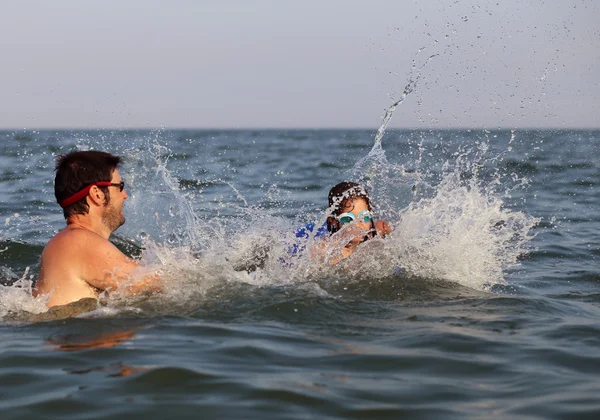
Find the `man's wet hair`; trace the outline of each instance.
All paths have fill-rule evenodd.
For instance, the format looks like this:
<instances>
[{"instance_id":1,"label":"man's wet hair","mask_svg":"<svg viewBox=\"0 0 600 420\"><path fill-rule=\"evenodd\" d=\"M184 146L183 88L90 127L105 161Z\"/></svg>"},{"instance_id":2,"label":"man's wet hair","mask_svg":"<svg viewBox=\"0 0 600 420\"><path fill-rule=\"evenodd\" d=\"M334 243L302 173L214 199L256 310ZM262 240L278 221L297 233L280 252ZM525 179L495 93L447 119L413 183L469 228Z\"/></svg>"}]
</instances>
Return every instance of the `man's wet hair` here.
<instances>
[{"instance_id":1,"label":"man's wet hair","mask_svg":"<svg viewBox=\"0 0 600 420\"><path fill-rule=\"evenodd\" d=\"M106 152L96 151L76 151L66 154L58 155L55 168L56 172L54 188L56 200L59 202L71 196L92 184L102 181L110 181L114 171L122 162L121 158ZM73 215L80 214L88 214L89 208L85 196L82 199L64 208L63 212L65 219ZM110 196L108 187L98 187L104 192L106 199L106 205L110 200Z\"/></svg>"},{"instance_id":2,"label":"man's wet hair","mask_svg":"<svg viewBox=\"0 0 600 420\"><path fill-rule=\"evenodd\" d=\"M339 230L339 224L335 222L335 217L342 214L348 200L356 198L361 198L365 200L369 211L373 211L368 192L358 183L347 181L343 181L331 188L328 195L329 211L331 216L327 218L327 229L332 234Z\"/></svg>"}]
</instances>

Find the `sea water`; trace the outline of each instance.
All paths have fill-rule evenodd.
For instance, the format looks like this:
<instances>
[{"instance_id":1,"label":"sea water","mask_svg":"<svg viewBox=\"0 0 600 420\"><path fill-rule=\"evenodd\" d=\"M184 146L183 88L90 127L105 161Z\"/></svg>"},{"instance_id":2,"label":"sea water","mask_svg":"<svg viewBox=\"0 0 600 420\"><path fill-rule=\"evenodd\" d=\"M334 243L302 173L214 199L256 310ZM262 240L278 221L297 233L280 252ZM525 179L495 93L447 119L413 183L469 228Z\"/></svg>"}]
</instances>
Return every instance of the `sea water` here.
<instances>
[{"instance_id":1,"label":"sea water","mask_svg":"<svg viewBox=\"0 0 600 420\"><path fill-rule=\"evenodd\" d=\"M251 418L396 418L400 416L454 418L575 418L596 416L600 409L595 397L600 386L595 373L599 309L596 229L600 183L596 154L600 132L542 130L386 130L381 130L289 130L1 131L0 225L0 411L4 418L138 418L152 416ZM114 243L164 279L163 293L131 299L117 294L102 295L99 308L75 318L41 322L23 321L28 314L44 314L44 299L32 299L29 288L39 272L39 258L44 245L65 223L53 196L53 171L56 155L73 150L102 149L124 157L122 173L129 196L124 209L127 221L112 237ZM371 240L337 266L310 256L319 239L306 240L307 252L289 257L295 230L310 222L325 222L328 189L342 180L358 181L370 191L376 216L389 222L394 231L389 238Z\"/></svg>"}]
</instances>

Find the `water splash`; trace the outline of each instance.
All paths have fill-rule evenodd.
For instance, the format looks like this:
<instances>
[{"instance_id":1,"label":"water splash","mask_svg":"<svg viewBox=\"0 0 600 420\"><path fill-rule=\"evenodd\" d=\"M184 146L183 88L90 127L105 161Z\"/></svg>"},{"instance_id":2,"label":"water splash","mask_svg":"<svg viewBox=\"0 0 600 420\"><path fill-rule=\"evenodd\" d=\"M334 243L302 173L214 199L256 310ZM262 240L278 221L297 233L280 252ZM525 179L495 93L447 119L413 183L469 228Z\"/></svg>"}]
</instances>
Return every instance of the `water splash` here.
<instances>
[{"instance_id":1,"label":"water splash","mask_svg":"<svg viewBox=\"0 0 600 420\"><path fill-rule=\"evenodd\" d=\"M434 57L438 56L438 54L433 54L424 62L418 70L414 78L410 78L409 81L406 85L400 98L391 105L386 111L383 117L382 122L376 133L373 146L368 155L361 159L355 164L354 169L355 173L363 173L365 164L369 161L373 161L379 164L387 164L387 160L385 156L385 152L382 145L382 140L388 125L397 107L404 102L409 95L414 92L421 77L422 73L425 68Z\"/></svg>"},{"instance_id":2,"label":"water splash","mask_svg":"<svg viewBox=\"0 0 600 420\"><path fill-rule=\"evenodd\" d=\"M383 117L382 122L375 135L374 143L369 153L355 163L350 179L354 179L371 190L371 195L378 202L382 202L391 195L402 195L406 197L410 197L410 192L415 190L415 186L422 183L422 175L418 172L407 172L404 163L389 163L386 157L382 142L388 125L395 111L416 89L424 70L431 60L440 54L431 54L416 71L415 76L410 78L401 95L386 111ZM379 208L380 214L390 216L389 212L384 208ZM388 181L393 179L393 183Z\"/></svg>"},{"instance_id":3,"label":"water splash","mask_svg":"<svg viewBox=\"0 0 600 420\"><path fill-rule=\"evenodd\" d=\"M0 319L4 319L14 314L19 314L25 312L36 314L44 312L47 310L46 304L47 298L41 297L36 299L32 298L32 290L33 276L30 272L30 268L28 266L20 277L12 272L8 272L2 273L2 277L6 276L11 277L18 277L10 286L5 286L0 284ZM10 270L3 266L4 270Z\"/></svg>"},{"instance_id":4,"label":"water splash","mask_svg":"<svg viewBox=\"0 0 600 420\"><path fill-rule=\"evenodd\" d=\"M297 241L293 232L307 221L300 216L292 218L280 216L281 209L295 206L283 200L273 208L254 204L233 181L212 180L232 188L233 195L213 204L214 209L227 208L226 216L218 212L201 213L197 208L205 207L202 189L188 189L168 166L172 152L156 138L143 138L136 148L126 149L127 160L123 175L131 187L126 205L127 222L119 233L124 243L131 243L149 272L158 272L164 280L164 293L133 299L115 293L103 297L103 302L113 309L135 307L147 313L191 313L202 303L235 299L236 290L243 294L247 285L270 288L286 287L293 291L309 291L320 296L339 296L354 286L377 288L379 282L386 282L381 291L397 285L431 289L429 280L434 279L453 282L477 290L488 290L495 284L504 284L504 272L518 262L532 236L529 232L538 220L522 213L505 208L502 198L509 186L498 169L502 155L490 151L487 133L479 143L464 138L465 146L456 148L449 156L435 156L442 164L424 159L422 142L417 144L418 152L397 162L386 161L381 139L386 128L381 126L370 154L385 158L370 160L370 166L355 165L356 176L377 186L375 205L395 229L390 238L371 240L360 247L356 253L336 266L312 257L313 248L319 246L319 240L311 238L304 242L307 251L290 259L290 246ZM43 304L27 295L27 287L15 287L0 291L4 307L0 307L0 317L18 307L34 312L43 310ZM325 221L325 213L316 210L311 217L318 227ZM272 186L264 194L278 196L276 187ZM515 145L513 132L508 146ZM414 184L420 186L418 195L413 190ZM22 286L31 279L22 277Z\"/></svg>"},{"instance_id":5,"label":"water splash","mask_svg":"<svg viewBox=\"0 0 600 420\"><path fill-rule=\"evenodd\" d=\"M495 284L505 284L504 271L518 263L518 258L527 252L526 246L533 237L530 230L540 221L521 212L505 209L500 195L491 190L483 188L478 178L464 179L463 169L458 164L454 171L446 175L437 188L434 196L414 202L402 214L401 220L396 226L394 242L403 249L403 257L396 261L409 272L419 277L447 279L475 289L487 290Z\"/></svg>"}]
</instances>

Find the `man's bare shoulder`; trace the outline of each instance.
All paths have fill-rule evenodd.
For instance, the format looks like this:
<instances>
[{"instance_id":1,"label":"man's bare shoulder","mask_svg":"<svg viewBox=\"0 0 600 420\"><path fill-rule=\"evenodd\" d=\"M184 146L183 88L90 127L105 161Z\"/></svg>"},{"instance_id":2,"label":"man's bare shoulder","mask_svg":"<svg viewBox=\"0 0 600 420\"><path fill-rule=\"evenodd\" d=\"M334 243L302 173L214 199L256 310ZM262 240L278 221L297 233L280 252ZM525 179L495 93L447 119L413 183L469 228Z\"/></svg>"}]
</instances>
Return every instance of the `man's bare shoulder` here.
<instances>
[{"instance_id":1,"label":"man's bare shoulder","mask_svg":"<svg viewBox=\"0 0 600 420\"><path fill-rule=\"evenodd\" d=\"M106 238L98 234L83 228L67 226L48 242L42 254L41 269L42 273L40 277L43 287L49 278L55 283L60 279L68 278L84 280L88 285L100 290L116 289L120 281L128 276L130 272L139 266L137 262L128 257Z\"/></svg>"},{"instance_id":2,"label":"man's bare shoulder","mask_svg":"<svg viewBox=\"0 0 600 420\"><path fill-rule=\"evenodd\" d=\"M65 264L72 265L79 262L86 263L88 269L93 266L99 269L110 269L116 265L128 265L133 262L107 239L93 232L80 228L76 228L66 227L51 239L44 248L42 255L42 264L45 265Z\"/></svg>"},{"instance_id":3,"label":"man's bare shoulder","mask_svg":"<svg viewBox=\"0 0 600 420\"><path fill-rule=\"evenodd\" d=\"M52 238L46 245L46 249L55 248L61 249L62 248L67 248L81 252L80 247L87 248L91 250L97 250L96 247L109 246L114 246L108 240L97 234L86 229L68 226L67 226Z\"/></svg>"}]
</instances>

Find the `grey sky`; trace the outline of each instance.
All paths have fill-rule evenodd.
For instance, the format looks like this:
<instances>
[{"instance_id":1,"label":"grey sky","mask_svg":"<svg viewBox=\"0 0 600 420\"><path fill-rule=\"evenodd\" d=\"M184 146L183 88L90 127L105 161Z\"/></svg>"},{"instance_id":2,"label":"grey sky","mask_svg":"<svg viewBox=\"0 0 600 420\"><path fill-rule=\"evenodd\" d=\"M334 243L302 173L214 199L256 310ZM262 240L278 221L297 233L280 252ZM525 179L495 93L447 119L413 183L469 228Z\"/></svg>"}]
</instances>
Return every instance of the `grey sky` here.
<instances>
[{"instance_id":1,"label":"grey sky","mask_svg":"<svg viewBox=\"0 0 600 420\"><path fill-rule=\"evenodd\" d=\"M432 54L438 54L423 67L417 88L396 111L389 127L565 127L600 128L600 2L595 0L470 1L430 0L413 1L245 0L194 1L124 0L95 1L75 0L33 1L6 0L0 4L0 128L165 128L378 127L385 109L400 97L405 86Z\"/></svg>"}]
</instances>

